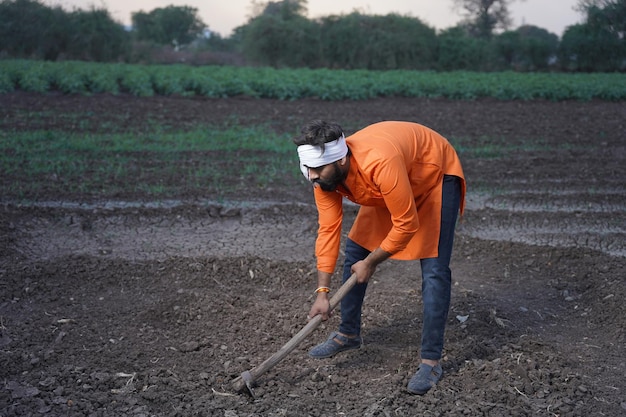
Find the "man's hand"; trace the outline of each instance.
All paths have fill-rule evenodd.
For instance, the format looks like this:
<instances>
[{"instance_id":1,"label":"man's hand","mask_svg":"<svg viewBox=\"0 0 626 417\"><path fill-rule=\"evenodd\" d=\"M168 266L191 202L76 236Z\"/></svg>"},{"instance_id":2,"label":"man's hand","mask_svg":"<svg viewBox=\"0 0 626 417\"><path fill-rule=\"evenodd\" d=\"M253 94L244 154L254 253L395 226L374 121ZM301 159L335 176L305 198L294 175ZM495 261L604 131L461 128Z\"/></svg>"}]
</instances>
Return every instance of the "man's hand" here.
<instances>
[{"instance_id":1,"label":"man's hand","mask_svg":"<svg viewBox=\"0 0 626 417\"><path fill-rule=\"evenodd\" d=\"M385 251L380 248L378 248L372 252L363 260L359 261L352 265L351 271L357 275L357 283L362 284L367 283L371 277L374 273L378 264L389 258L391 254Z\"/></svg>"},{"instance_id":2,"label":"man's hand","mask_svg":"<svg viewBox=\"0 0 626 417\"><path fill-rule=\"evenodd\" d=\"M319 293L315 301L310 310L309 314L307 318L309 320L319 314L323 315L322 316L322 320L324 321L328 320L331 314L330 309L330 303L328 297L326 293Z\"/></svg>"},{"instance_id":3,"label":"man's hand","mask_svg":"<svg viewBox=\"0 0 626 417\"><path fill-rule=\"evenodd\" d=\"M324 321L328 320L330 316L330 305L328 292L318 292L315 301L310 310L309 314L307 318L309 320L316 316L316 315L321 314ZM319 270L318 271L318 281L317 279L318 288L330 288L332 274Z\"/></svg>"},{"instance_id":4,"label":"man's hand","mask_svg":"<svg viewBox=\"0 0 626 417\"><path fill-rule=\"evenodd\" d=\"M376 270L376 266L371 263L365 260L361 260L363 261L359 261L352 265L351 271L357 275L357 283L362 284L367 283Z\"/></svg>"}]
</instances>

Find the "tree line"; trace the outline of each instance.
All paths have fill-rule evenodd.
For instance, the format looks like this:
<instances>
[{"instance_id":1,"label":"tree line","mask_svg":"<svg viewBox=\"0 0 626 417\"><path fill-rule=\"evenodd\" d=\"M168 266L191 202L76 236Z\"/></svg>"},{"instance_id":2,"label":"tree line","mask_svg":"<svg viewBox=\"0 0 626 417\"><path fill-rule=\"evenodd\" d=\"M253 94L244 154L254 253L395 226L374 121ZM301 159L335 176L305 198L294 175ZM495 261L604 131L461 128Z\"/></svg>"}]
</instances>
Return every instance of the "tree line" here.
<instances>
[{"instance_id":1,"label":"tree line","mask_svg":"<svg viewBox=\"0 0 626 417\"><path fill-rule=\"evenodd\" d=\"M52 60L80 60L102 62L149 62L154 51L184 51L188 54L224 54L239 55L246 64L273 67L390 70L394 69L496 71L508 70L525 71L557 70L583 72L601 72L622 71L626 70L626 0L580 0L578 7L584 18L584 22L567 27L561 38L540 27L527 25L511 30L508 7L513 0L452 0L464 15L463 22L439 32L418 18L396 14L369 15L358 12L308 19L306 0L252 1L255 11L244 25L237 27L229 38L210 31L198 15L198 10L188 6L171 6L132 13L132 25L129 29L114 20L106 9L93 6L89 9L67 11L58 6L46 6L39 0L0 0L0 58L22 58Z\"/></svg>"}]
</instances>

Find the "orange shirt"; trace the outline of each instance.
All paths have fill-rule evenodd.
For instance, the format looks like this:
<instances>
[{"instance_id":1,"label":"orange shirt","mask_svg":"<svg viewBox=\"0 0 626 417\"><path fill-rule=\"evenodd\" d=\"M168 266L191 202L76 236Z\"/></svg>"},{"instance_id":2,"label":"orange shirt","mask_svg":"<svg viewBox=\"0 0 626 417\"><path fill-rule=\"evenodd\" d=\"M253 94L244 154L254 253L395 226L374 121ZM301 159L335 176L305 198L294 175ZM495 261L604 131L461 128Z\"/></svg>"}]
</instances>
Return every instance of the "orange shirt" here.
<instances>
[{"instance_id":1,"label":"orange shirt","mask_svg":"<svg viewBox=\"0 0 626 417\"><path fill-rule=\"evenodd\" d=\"M314 188L319 224L316 246L317 268L323 272L333 273L337 262L340 244L343 213L342 199L345 197L361 206L349 234L351 240L371 251L378 247L392 254L393 259L409 260L436 257L438 253L438 246L441 218L443 174L460 177L462 182L461 211L462 215L466 187L461 163L455 151L446 139L436 132L424 126L409 122L387 121L371 125L346 138L351 153L349 172L345 182L346 188L339 186L335 192L324 192L318 187Z\"/></svg>"}]
</instances>

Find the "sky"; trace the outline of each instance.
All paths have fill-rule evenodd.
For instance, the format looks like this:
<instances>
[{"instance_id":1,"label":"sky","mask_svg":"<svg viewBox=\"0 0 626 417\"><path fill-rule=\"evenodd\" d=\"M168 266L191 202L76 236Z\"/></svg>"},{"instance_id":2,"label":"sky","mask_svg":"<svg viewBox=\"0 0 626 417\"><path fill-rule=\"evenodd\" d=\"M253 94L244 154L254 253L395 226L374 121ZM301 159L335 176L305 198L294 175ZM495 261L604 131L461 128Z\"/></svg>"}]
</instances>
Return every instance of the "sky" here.
<instances>
[{"instance_id":1,"label":"sky","mask_svg":"<svg viewBox=\"0 0 626 417\"><path fill-rule=\"evenodd\" d=\"M235 27L246 24L252 13L252 0L72 0L43 0L44 4L55 6L59 5L68 10L76 8L86 10L92 7L107 9L116 21L129 25L131 20L131 13L140 11L147 12L172 5L177 6L189 6L197 9L199 16L211 31L219 33L223 37L229 37ZM461 19L460 14L452 8L453 0L308 0L308 19L324 16L346 14L356 10L364 14L381 15L392 13L416 17L428 25L439 30L455 26ZM516 0L511 4L510 9L513 25L512 29L524 24L536 25L560 36L566 27L581 22L583 16L573 8L580 0ZM261 4L267 0L259 0Z\"/></svg>"}]
</instances>

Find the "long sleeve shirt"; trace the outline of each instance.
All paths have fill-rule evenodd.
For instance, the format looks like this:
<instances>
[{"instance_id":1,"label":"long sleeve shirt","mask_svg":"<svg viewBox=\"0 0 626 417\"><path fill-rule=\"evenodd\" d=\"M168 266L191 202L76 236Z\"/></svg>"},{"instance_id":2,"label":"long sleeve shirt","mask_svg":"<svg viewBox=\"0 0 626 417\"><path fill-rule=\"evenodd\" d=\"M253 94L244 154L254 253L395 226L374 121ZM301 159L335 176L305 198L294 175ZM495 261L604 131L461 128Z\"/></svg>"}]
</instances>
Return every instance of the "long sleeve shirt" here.
<instances>
[{"instance_id":1,"label":"long sleeve shirt","mask_svg":"<svg viewBox=\"0 0 626 417\"><path fill-rule=\"evenodd\" d=\"M319 225L316 246L317 269L333 274L338 258L341 236L344 197L361 206L348 237L371 252L378 247L391 254L393 259L410 260L437 257L440 231L443 175L453 175L461 178L461 215L463 211L466 186L461 163L454 149L444 137L419 123L388 121L371 125L346 138L351 153L349 169L345 183L333 192L326 192L315 186L314 194L318 212Z\"/></svg>"}]
</instances>

